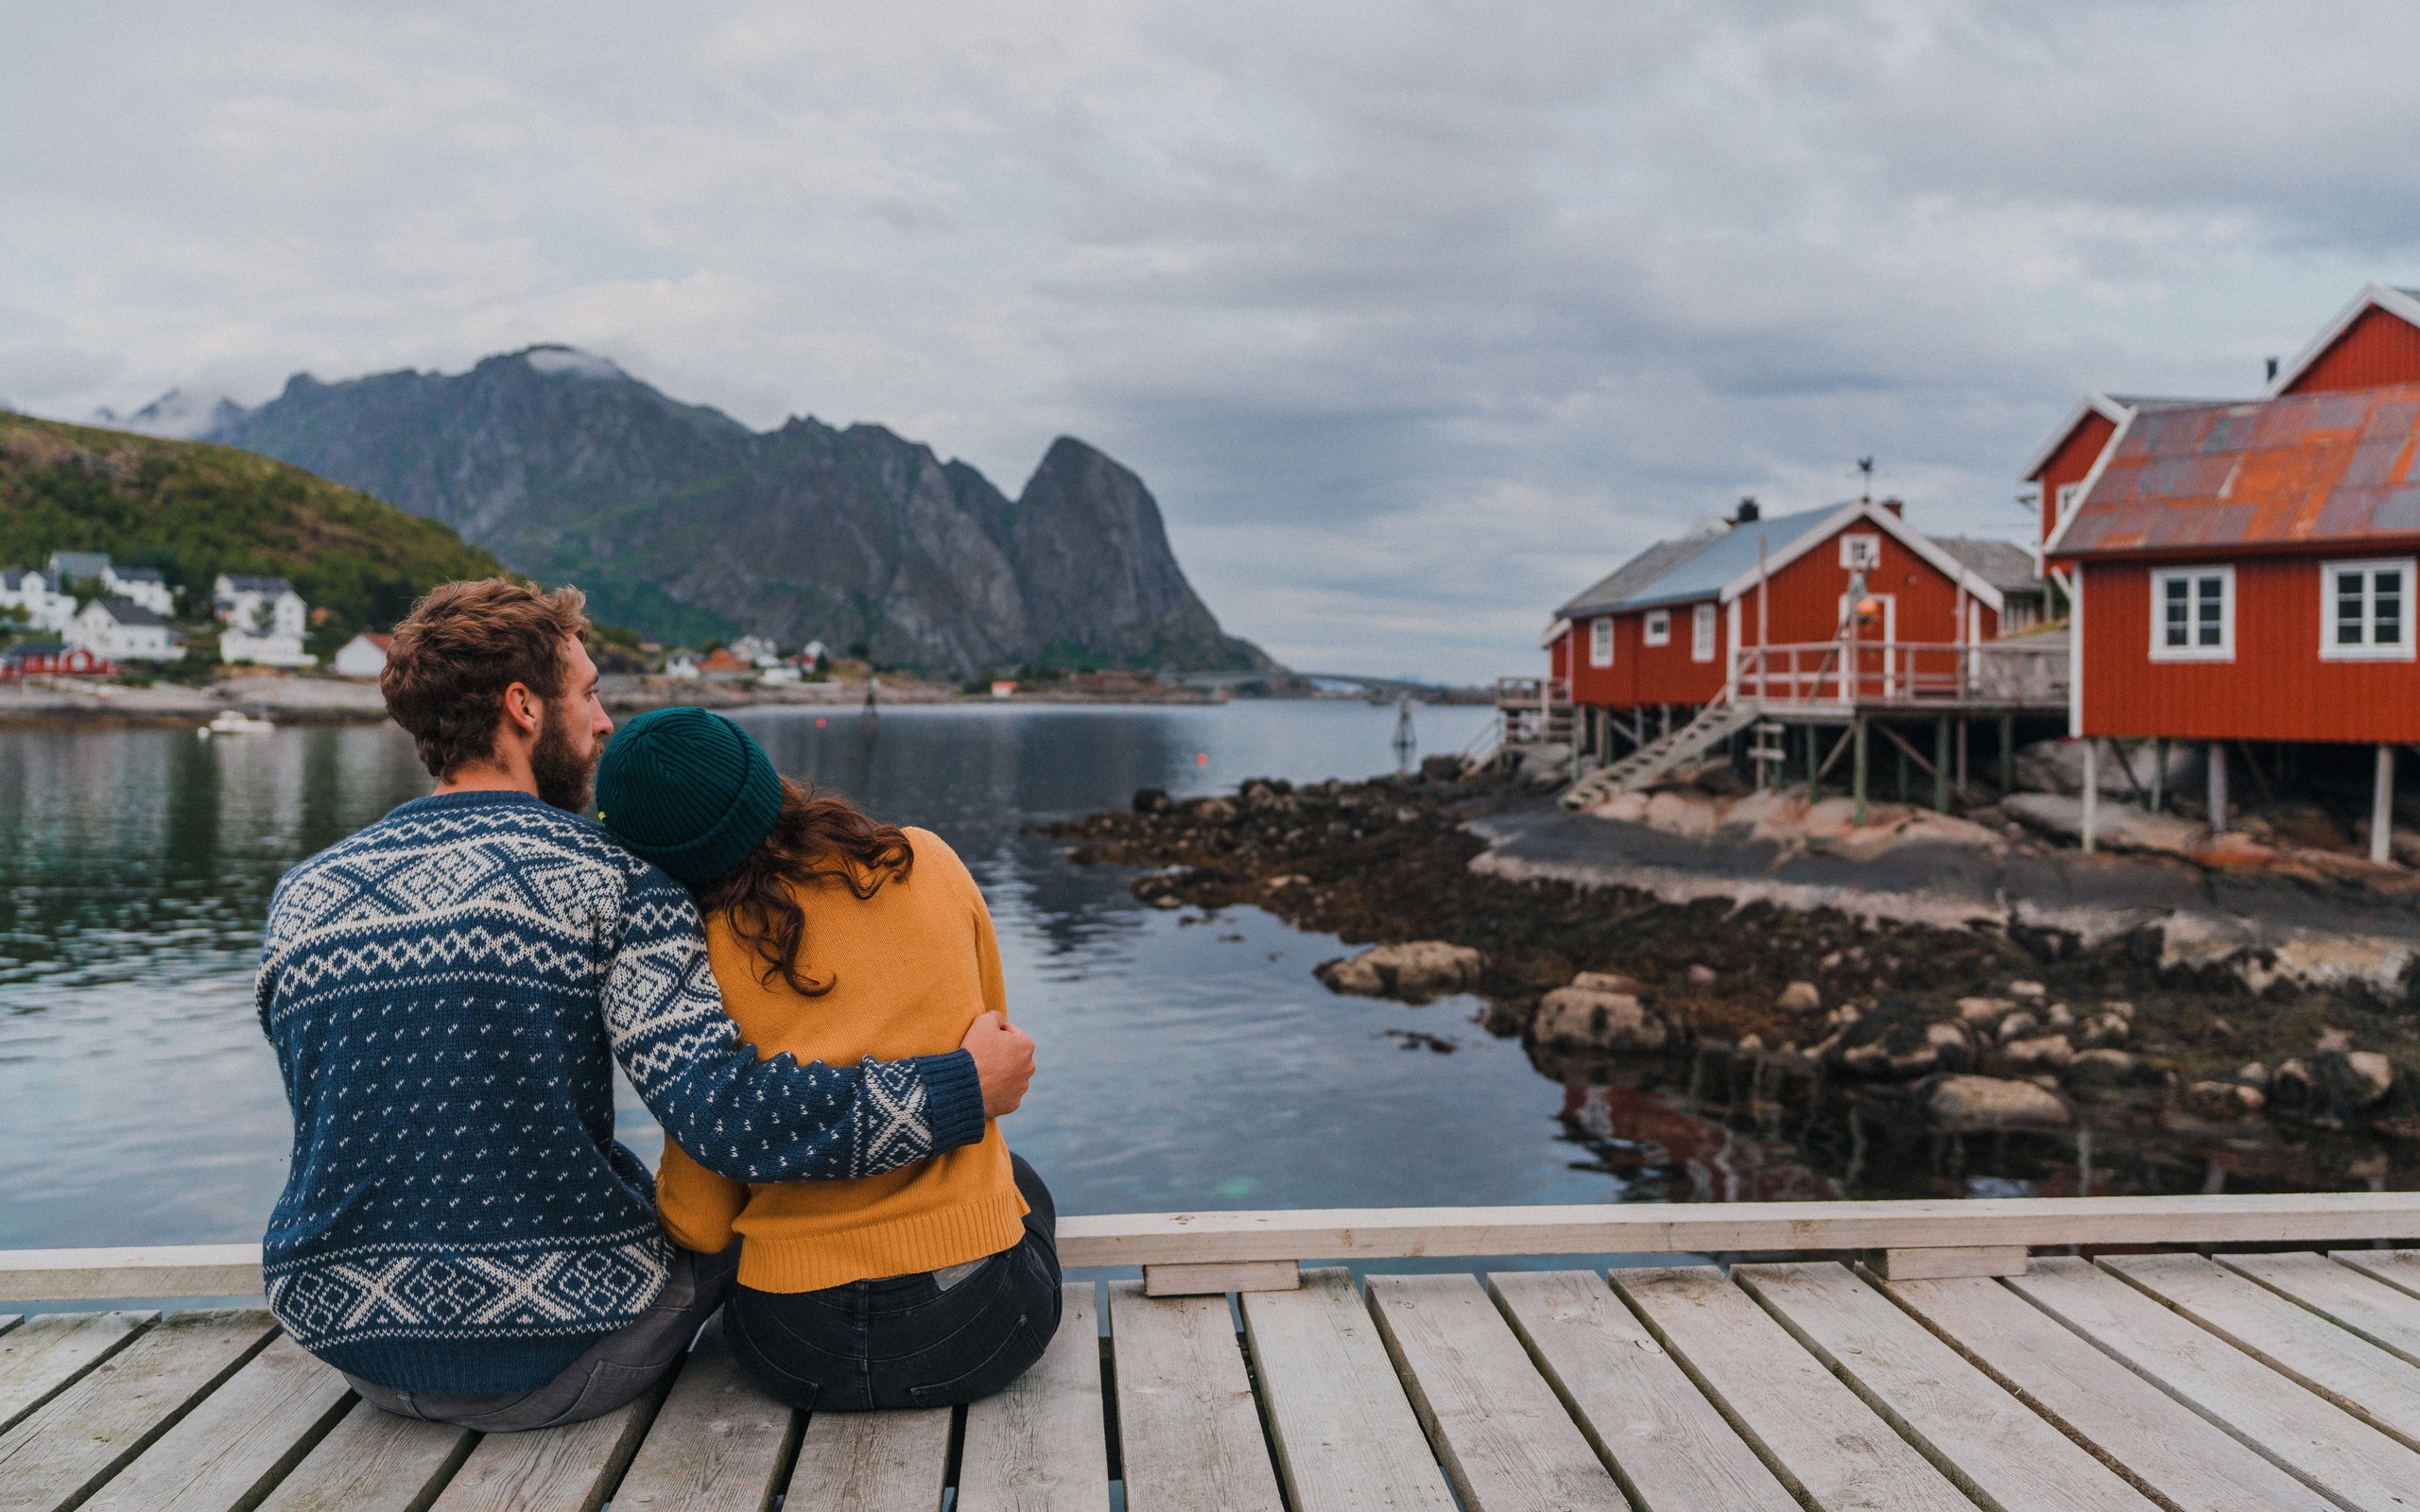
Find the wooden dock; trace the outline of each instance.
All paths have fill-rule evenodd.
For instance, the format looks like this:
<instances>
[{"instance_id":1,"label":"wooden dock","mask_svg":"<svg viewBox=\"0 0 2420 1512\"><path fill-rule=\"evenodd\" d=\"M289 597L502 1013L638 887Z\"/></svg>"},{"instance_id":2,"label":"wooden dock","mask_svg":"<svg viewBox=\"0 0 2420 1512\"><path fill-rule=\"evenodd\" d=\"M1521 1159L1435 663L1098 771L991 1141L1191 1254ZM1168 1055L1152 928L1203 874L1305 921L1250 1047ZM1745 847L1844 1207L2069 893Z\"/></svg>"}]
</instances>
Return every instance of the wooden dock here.
<instances>
[{"instance_id":1,"label":"wooden dock","mask_svg":"<svg viewBox=\"0 0 2420 1512\"><path fill-rule=\"evenodd\" d=\"M789 1412L752 1390L711 1328L672 1382L638 1403L572 1429L488 1436L394 1418L361 1403L255 1307L41 1313L0 1320L0 1509L305 1510L814 1508L1104 1512L1116 1484L1132 1512L1578 1508L2069 1512L2073 1509L2406 1509L2420 1507L2420 1194L2340 1195L1169 1214L1064 1219L1062 1254L1072 1266L1141 1265L1145 1280L1068 1285L1065 1321L1045 1359L1006 1393L964 1409L859 1415ZM256 1248L0 1253L0 1294L37 1302L243 1295L259 1286ZM1490 1273L1488 1257L1616 1253L1670 1263ZM1393 1275L1298 1266L1308 1258L1375 1263L1413 1256L1470 1258L1468 1270ZM2076 1246L2121 1247L2094 1259L2041 1251ZM1706 1255L1756 1254L1722 1268Z\"/></svg>"}]
</instances>

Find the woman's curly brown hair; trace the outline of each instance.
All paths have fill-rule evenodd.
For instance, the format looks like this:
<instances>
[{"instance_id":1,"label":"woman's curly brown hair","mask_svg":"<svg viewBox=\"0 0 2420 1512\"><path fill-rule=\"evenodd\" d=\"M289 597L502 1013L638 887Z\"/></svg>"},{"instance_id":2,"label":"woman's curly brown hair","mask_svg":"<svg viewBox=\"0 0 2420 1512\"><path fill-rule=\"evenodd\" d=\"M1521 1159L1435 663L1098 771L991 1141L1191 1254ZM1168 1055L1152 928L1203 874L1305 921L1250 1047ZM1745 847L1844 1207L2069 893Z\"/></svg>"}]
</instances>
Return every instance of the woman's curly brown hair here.
<instances>
[{"instance_id":1,"label":"woman's curly brown hair","mask_svg":"<svg viewBox=\"0 0 2420 1512\"><path fill-rule=\"evenodd\" d=\"M772 831L752 854L732 869L691 889L701 913L725 917L735 937L752 947L764 964L758 979L769 988L776 975L802 996L818 997L831 991L838 975L818 982L804 971L801 962L805 944L805 917L791 890L794 885L846 885L860 901L871 899L887 880L906 881L912 868L914 851L901 828L874 820L843 796L816 793L811 784L782 778L783 801Z\"/></svg>"}]
</instances>

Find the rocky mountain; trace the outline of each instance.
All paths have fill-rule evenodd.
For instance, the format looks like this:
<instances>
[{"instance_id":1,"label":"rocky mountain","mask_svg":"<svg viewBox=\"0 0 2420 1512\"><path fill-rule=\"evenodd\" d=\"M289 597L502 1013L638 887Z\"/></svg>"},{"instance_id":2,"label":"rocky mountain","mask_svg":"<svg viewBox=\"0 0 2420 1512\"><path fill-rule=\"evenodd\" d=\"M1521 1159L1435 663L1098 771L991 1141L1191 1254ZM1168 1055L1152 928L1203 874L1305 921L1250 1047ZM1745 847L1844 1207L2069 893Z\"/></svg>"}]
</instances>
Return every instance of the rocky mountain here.
<instances>
[{"instance_id":1,"label":"rocky mountain","mask_svg":"<svg viewBox=\"0 0 2420 1512\"><path fill-rule=\"evenodd\" d=\"M808 417L760 434L713 408L680 404L600 357L562 347L539 347L485 360L464 374L395 371L330 385L302 373L266 405L222 416L212 437L289 461L446 524L535 578L579 583L599 615L673 641L752 632L786 644L865 644L878 662L967 673L1028 663L1250 669L1273 665L1254 645L1225 635L1178 567L1153 497L1136 474L1075 438L1059 438L1014 501L971 467L871 423L838 429Z\"/></svg>"},{"instance_id":2,"label":"rocky mountain","mask_svg":"<svg viewBox=\"0 0 2420 1512\"><path fill-rule=\"evenodd\" d=\"M451 578L492 576L503 570L495 557L466 544L454 530L271 458L227 447L160 438L0 413L0 565L42 565L54 550L111 553L121 565L158 567L188 604L205 604L217 573L285 576L322 615L312 631L314 650L329 651L361 628L390 624L426 589Z\"/></svg>"}]
</instances>

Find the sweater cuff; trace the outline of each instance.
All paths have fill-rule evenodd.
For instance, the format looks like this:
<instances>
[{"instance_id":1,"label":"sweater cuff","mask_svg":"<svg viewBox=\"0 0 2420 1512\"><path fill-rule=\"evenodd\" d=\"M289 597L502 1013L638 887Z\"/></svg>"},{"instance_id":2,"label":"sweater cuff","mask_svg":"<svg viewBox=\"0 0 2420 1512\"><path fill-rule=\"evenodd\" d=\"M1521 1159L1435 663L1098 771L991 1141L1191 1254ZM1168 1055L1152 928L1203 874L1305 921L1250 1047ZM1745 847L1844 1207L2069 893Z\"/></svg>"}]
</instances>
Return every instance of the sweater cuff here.
<instances>
[{"instance_id":1,"label":"sweater cuff","mask_svg":"<svg viewBox=\"0 0 2420 1512\"><path fill-rule=\"evenodd\" d=\"M986 1125L982 1091L973 1056L961 1049L945 1055L913 1057L925 1083L934 1153L977 1143L985 1137Z\"/></svg>"}]
</instances>

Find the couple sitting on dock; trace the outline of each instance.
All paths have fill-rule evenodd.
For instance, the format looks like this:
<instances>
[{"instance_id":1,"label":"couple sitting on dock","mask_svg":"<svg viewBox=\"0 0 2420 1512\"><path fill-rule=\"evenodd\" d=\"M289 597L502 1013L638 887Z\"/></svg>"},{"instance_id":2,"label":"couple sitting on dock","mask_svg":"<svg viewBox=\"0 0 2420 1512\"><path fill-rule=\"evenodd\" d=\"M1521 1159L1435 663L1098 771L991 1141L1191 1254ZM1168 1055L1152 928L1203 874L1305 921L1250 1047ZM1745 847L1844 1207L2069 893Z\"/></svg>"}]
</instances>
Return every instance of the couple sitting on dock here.
<instances>
[{"instance_id":1,"label":"couple sitting on dock","mask_svg":"<svg viewBox=\"0 0 2420 1512\"><path fill-rule=\"evenodd\" d=\"M289 872L270 905L257 994L297 1123L290 1173L266 1234L269 1305L288 1333L387 1411L496 1433L578 1422L631 1401L667 1375L718 1308L733 1351L759 1386L786 1404L826 1411L958 1404L1000 1390L1040 1356L1057 1326L1062 1299L1050 1194L999 1132L1032 1075L1032 1043L1007 1024L997 947L982 896L957 855L933 833L877 823L845 800L781 777L751 736L721 715L682 707L638 716L617 735L597 699L580 594L489 581L439 588L396 630L381 689L439 787ZM614 1138L615 1063L666 1131L656 1176Z\"/></svg>"}]
</instances>

